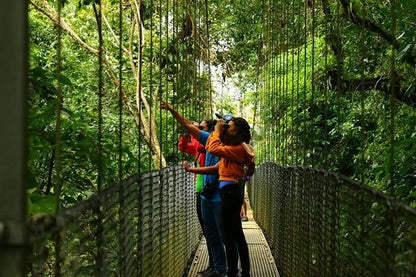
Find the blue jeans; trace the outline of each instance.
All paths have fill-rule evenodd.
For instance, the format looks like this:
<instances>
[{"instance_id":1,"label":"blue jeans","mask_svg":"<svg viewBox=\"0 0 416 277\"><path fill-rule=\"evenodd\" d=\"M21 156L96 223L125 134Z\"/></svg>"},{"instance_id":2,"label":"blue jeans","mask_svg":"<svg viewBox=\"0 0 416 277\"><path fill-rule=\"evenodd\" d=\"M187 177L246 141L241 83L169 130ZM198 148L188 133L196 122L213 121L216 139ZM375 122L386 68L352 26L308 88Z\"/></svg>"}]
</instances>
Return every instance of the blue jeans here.
<instances>
[{"instance_id":1,"label":"blue jeans","mask_svg":"<svg viewBox=\"0 0 416 277\"><path fill-rule=\"evenodd\" d=\"M202 212L201 201L202 199L199 193L197 193L196 196L197 200L196 202L198 219L202 230L203 232L204 237L206 237L205 229L203 221ZM207 246L209 257L209 266L210 268L214 268L214 264L212 254L211 248L209 244L207 244Z\"/></svg>"},{"instance_id":2,"label":"blue jeans","mask_svg":"<svg viewBox=\"0 0 416 277\"><path fill-rule=\"evenodd\" d=\"M205 235L207 243L210 247L215 269L218 273L224 273L227 271L225 251L223 241L222 225L221 212L222 202L217 202L211 201L201 198L201 204Z\"/></svg>"}]
</instances>

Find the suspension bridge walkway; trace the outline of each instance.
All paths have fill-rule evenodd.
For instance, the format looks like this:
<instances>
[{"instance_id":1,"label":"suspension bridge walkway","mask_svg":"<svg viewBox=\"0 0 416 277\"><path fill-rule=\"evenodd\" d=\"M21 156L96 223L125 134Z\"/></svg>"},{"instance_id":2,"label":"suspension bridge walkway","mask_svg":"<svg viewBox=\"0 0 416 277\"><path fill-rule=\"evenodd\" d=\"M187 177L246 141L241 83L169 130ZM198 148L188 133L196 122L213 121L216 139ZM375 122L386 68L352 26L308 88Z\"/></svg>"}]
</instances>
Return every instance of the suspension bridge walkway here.
<instances>
[{"instance_id":1,"label":"suspension bridge walkway","mask_svg":"<svg viewBox=\"0 0 416 277\"><path fill-rule=\"evenodd\" d=\"M279 274L275 264L274 258L272 254L269 246L259 226L254 220L252 210L248 201L248 211L247 213L249 221L242 222L243 230L245 235L249 250L251 269L251 276L274 277L279 277ZM187 277L196 277L200 276L198 272L202 271L208 267L208 254L206 240L203 238L196 252Z\"/></svg>"},{"instance_id":2,"label":"suspension bridge walkway","mask_svg":"<svg viewBox=\"0 0 416 277\"><path fill-rule=\"evenodd\" d=\"M184 115L200 120L214 116L213 99L224 100L222 89L228 81L238 83L252 112L246 113L253 125L257 167L246 188L253 214L243 228L249 245L253 277L359 276L416 277L416 221L415 200L416 106L414 1L357 1L343 0L229 1L170 0L128 1L76 1L16 0L2 2L0 12L0 32L2 39L0 55L0 165L0 276L117 276L170 277L193 276L206 266L207 254L195 207L195 179L178 164L185 157L177 151L179 125L156 104L161 98L168 100ZM48 202L47 212L28 214L31 198ZM228 103L215 104L223 111ZM231 38L219 38L223 33Z\"/></svg>"}]
</instances>

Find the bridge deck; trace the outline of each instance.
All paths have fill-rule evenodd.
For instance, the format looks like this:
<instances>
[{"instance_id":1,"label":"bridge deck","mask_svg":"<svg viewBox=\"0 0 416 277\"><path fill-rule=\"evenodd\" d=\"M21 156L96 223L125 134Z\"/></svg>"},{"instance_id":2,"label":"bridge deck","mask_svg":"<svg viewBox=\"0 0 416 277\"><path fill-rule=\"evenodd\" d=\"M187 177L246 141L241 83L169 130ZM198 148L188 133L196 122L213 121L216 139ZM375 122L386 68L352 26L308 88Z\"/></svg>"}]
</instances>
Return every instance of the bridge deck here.
<instances>
[{"instance_id":1,"label":"bridge deck","mask_svg":"<svg viewBox=\"0 0 416 277\"><path fill-rule=\"evenodd\" d=\"M248 215L249 221L243 223L243 229L248 244L251 266L251 277L280 277L276 267L274 259L272 255L268 244L260 228L253 219L252 214L252 210L248 208ZM188 274L188 277L197 277L202 276L196 273L206 268L208 264L208 257L206 241L203 239L196 253L191 267Z\"/></svg>"}]
</instances>

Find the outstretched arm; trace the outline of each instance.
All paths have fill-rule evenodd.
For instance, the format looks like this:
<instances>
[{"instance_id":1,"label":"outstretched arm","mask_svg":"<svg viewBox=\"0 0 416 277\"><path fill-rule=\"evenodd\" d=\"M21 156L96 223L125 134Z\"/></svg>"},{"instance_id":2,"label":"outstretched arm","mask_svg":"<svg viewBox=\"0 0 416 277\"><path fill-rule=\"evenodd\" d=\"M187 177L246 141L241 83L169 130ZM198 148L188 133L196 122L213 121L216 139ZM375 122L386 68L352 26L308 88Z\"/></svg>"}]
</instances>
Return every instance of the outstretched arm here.
<instances>
[{"instance_id":1,"label":"outstretched arm","mask_svg":"<svg viewBox=\"0 0 416 277\"><path fill-rule=\"evenodd\" d=\"M180 114L175 110L166 102L162 100L161 101L161 108L167 110L171 112L174 117L178 122L180 124L192 135L198 140L199 140L201 132L198 127L193 124L192 123L192 122Z\"/></svg>"},{"instance_id":2,"label":"outstretched arm","mask_svg":"<svg viewBox=\"0 0 416 277\"><path fill-rule=\"evenodd\" d=\"M198 174L202 174L206 175L211 174L217 174L218 172L219 166L219 162L215 165L214 166L200 167L199 168L195 167L190 167L189 163L185 161L183 163L185 170L185 171Z\"/></svg>"}]
</instances>

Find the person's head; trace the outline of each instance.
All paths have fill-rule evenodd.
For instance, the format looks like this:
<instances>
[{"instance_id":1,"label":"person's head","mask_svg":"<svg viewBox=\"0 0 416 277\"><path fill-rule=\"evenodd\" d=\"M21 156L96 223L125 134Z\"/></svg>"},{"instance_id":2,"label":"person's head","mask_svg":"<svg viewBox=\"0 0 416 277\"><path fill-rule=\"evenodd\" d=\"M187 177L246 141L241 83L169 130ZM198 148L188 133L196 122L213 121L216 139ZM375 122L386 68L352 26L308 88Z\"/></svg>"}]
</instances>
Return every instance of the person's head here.
<instances>
[{"instance_id":1,"label":"person's head","mask_svg":"<svg viewBox=\"0 0 416 277\"><path fill-rule=\"evenodd\" d=\"M201 121L200 125L199 125L201 130L208 132L209 132L213 131L216 123L216 120L208 119L203 119L205 120Z\"/></svg>"},{"instance_id":2,"label":"person's head","mask_svg":"<svg viewBox=\"0 0 416 277\"><path fill-rule=\"evenodd\" d=\"M227 145L238 145L242 143L242 142L249 143L251 139L250 128L249 124L248 123L244 118L238 117L234 117L229 120L228 125L225 125L221 133L221 137L220 138L223 143Z\"/></svg>"}]
</instances>

